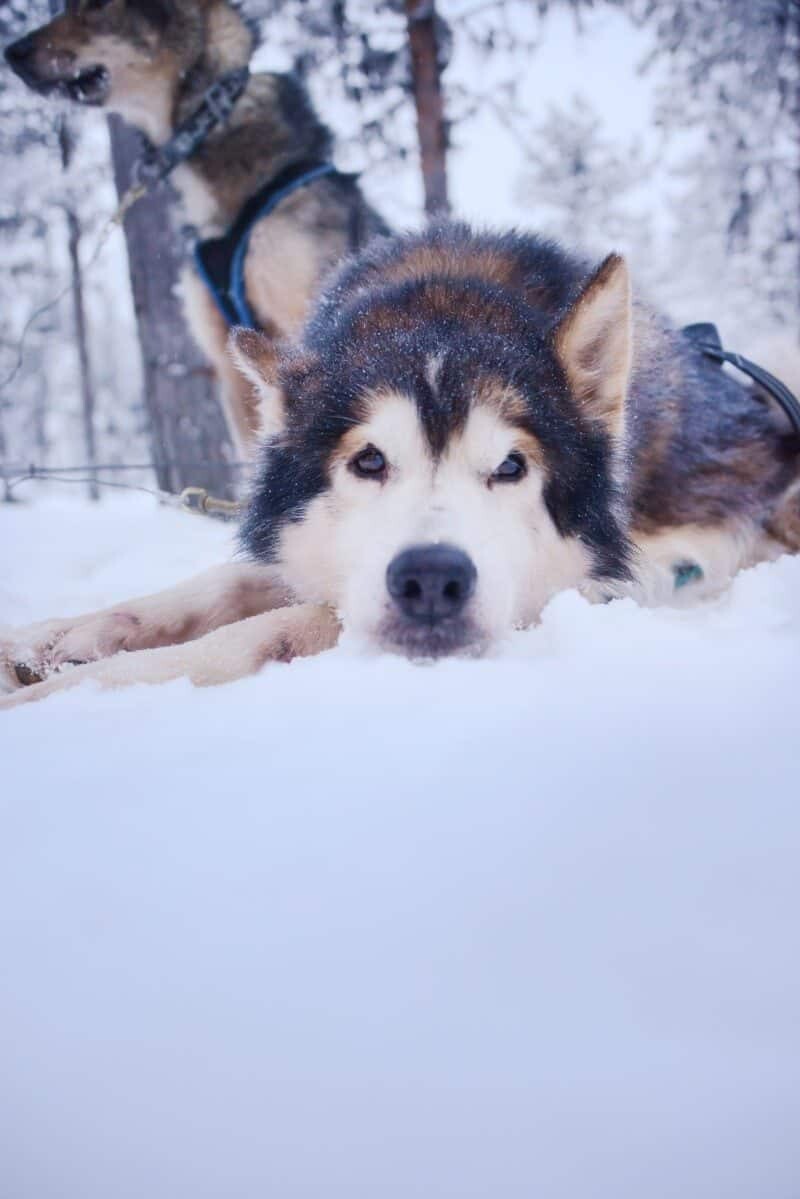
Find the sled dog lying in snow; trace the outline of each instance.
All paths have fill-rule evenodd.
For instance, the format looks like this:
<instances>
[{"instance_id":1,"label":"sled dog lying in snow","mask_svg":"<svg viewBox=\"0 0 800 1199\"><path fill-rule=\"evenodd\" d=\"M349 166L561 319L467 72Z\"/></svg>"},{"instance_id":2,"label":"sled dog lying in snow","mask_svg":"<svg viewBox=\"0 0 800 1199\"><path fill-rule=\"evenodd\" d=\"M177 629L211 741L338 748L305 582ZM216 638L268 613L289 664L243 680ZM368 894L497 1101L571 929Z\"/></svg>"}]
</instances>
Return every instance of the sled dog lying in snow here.
<instances>
[{"instance_id":1,"label":"sled dog lying in snow","mask_svg":"<svg viewBox=\"0 0 800 1199\"><path fill-rule=\"evenodd\" d=\"M183 200L183 215L205 240L231 233L223 242L207 241L198 256L198 270L186 270L183 285L186 314L194 337L218 372L228 425L239 453L245 456L258 430L251 392L225 354L229 324L256 324L272 337L283 338L300 328L323 275L344 256L386 227L363 199L355 177L333 170L331 135L318 119L301 84L293 76L267 73L248 75L247 66L254 48L254 34L229 0L68 0L64 14L6 48L6 61L31 89L116 112L144 132L163 157L154 164L176 164L171 177ZM201 278L201 273L213 283L213 293Z\"/></svg>"},{"instance_id":2,"label":"sled dog lying in snow","mask_svg":"<svg viewBox=\"0 0 800 1199\"><path fill-rule=\"evenodd\" d=\"M262 396L267 437L240 536L251 562L213 571L171 591L86 617L56 621L12 634L1 643L6 680L23 702L90 678L111 685L189 677L199 684L221 683L258 670L264 663L317 653L335 644L342 627L377 648L419 658L482 653L512 629L533 623L552 594L573 586L598 599L629 593L649 603L715 592L738 568L800 547L800 454L778 411L705 357L691 340L631 297L626 264L613 254L594 270L554 245L531 236L474 234L463 225L446 225L425 234L379 240L340 270L295 347L277 354L273 341L249 330L234 336L233 357Z\"/></svg>"}]
</instances>

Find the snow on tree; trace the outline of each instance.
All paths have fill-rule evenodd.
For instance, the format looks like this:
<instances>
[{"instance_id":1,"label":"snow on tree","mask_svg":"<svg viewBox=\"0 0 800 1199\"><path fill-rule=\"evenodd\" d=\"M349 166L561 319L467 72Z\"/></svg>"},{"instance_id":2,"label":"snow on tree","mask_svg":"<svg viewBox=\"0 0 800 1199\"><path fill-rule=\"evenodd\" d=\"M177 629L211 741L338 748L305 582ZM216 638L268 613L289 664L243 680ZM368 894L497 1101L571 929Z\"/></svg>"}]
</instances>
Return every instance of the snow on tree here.
<instances>
[{"instance_id":1,"label":"snow on tree","mask_svg":"<svg viewBox=\"0 0 800 1199\"><path fill-rule=\"evenodd\" d=\"M644 149L636 141L623 148L606 135L601 120L584 97L575 95L568 106L550 106L547 117L532 129L524 145L526 163L517 186L518 199L529 211L536 227L569 245L578 246L599 255L614 246L642 263L646 262L653 237L646 209L635 199L648 170Z\"/></svg>"},{"instance_id":2,"label":"snow on tree","mask_svg":"<svg viewBox=\"0 0 800 1199\"><path fill-rule=\"evenodd\" d=\"M598 256L613 246L627 252L649 293L680 319L720 318L730 340L749 330L796 326L800 277L800 41L796 0L584 0L439 0L436 32L447 130L456 151L484 157L491 176L492 146L475 138L509 133L519 160L495 183L509 193L516 173L519 218ZM85 460L77 355L71 304L67 211L72 210L80 224L82 261L86 261L116 203L106 123L96 114L72 114L77 143L70 170L61 171L58 146L59 105L43 101L6 72L0 74L0 154L13 166L0 176L0 382L13 374L21 332L30 315L63 291L65 298L40 315L27 334L23 367L0 393L0 458L62 465ZM399 227L420 222L423 208L405 0L242 0L242 10L257 24L262 42L254 61L255 70L298 70L305 78L320 114L336 133L338 167L358 171L369 198ZM646 140L634 140L600 117L589 89L574 98L529 87L548 51L548 14L568 13L589 32L602 12L628 16L649 38L651 78L664 80ZM117 231L84 279L87 335L96 394L94 421L101 461L149 459L139 347L124 240ZM0 8L0 40L5 43L49 17L49 0L7 0ZM491 183L477 215L492 221ZM456 214L466 201L457 191L451 196Z\"/></svg>"},{"instance_id":3,"label":"snow on tree","mask_svg":"<svg viewBox=\"0 0 800 1199\"><path fill-rule=\"evenodd\" d=\"M800 4L792 0L678 0L627 0L626 6L637 21L651 26L656 36L652 59L668 66L668 80L661 93L656 119L668 138L693 133L694 143L676 174L679 185L675 203L675 250L692 273L694 290L724 297L731 308L732 323L745 334L754 323L796 329L800 299Z\"/></svg>"},{"instance_id":4,"label":"snow on tree","mask_svg":"<svg viewBox=\"0 0 800 1199\"><path fill-rule=\"evenodd\" d=\"M44 101L4 71L0 75L0 156L13 166L0 174L0 251L5 269L0 275L0 455L5 464L32 462L59 466L86 461L85 425L81 399L79 346L76 336L70 241L78 221L81 261L88 262L115 204L105 124L70 120L73 141L68 169L63 170L59 134L65 115L74 115L69 107ZM124 249L120 238L112 237L85 277L84 301L96 403L94 423L101 457L110 462L143 454L143 411ZM50 16L46 0L23 4L16 1L0 10L0 43L5 44Z\"/></svg>"}]
</instances>

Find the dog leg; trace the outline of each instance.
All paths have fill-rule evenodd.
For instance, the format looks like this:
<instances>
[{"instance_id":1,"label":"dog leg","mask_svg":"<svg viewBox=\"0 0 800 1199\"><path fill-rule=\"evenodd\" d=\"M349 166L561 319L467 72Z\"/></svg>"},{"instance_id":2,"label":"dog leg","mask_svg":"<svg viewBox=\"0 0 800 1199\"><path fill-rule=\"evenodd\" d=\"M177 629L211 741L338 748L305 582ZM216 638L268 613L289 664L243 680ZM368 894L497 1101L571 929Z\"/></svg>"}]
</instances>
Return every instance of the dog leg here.
<instances>
[{"instance_id":1,"label":"dog leg","mask_svg":"<svg viewBox=\"0 0 800 1199\"><path fill-rule=\"evenodd\" d=\"M340 629L338 618L329 607L303 604L264 613L216 630L192 642L136 652L64 670L37 684L0 699L0 710L10 709L76 686L85 681L93 681L104 687L115 688L136 684L157 684L185 677L198 686L219 685L257 672L266 663L271 661L290 662L293 658L313 655L333 647L338 640Z\"/></svg>"},{"instance_id":2,"label":"dog leg","mask_svg":"<svg viewBox=\"0 0 800 1199\"><path fill-rule=\"evenodd\" d=\"M171 589L87 615L35 624L29 628L0 633L0 692L36 684L67 665L98 661L124 651L135 651L189 642L215 629L291 603L293 597L271 568L246 564L228 564L207 571Z\"/></svg>"},{"instance_id":3,"label":"dog leg","mask_svg":"<svg viewBox=\"0 0 800 1199\"><path fill-rule=\"evenodd\" d=\"M180 286L187 320L194 339L213 366L220 392L220 397L229 433L237 454L242 460L249 460L253 454L259 430L258 402L252 386L237 370L227 351L229 328L210 296L205 285L190 267L182 273Z\"/></svg>"}]
</instances>

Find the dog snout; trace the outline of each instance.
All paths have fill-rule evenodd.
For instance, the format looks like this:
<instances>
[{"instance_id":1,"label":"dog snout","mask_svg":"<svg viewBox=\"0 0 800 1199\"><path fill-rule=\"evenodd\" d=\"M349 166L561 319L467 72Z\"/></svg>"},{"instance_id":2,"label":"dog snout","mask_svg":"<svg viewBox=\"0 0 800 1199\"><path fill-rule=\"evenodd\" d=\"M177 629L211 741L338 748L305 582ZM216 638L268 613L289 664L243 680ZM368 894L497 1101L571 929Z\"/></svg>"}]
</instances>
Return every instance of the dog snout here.
<instances>
[{"instance_id":1,"label":"dog snout","mask_svg":"<svg viewBox=\"0 0 800 1199\"><path fill-rule=\"evenodd\" d=\"M454 547L441 544L428 544L409 548L396 556L387 568L387 588L394 602L405 617L416 622L432 625L461 613L474 591L477 578L476 568L466 553Z\"/></svg>"},{"instance_id":2,"label":"dog snout","mask_svg":"<svg viewBox=\"0 0 800 1199\"><path fill-rule=\"evenodd\" d=\"M37 41L33 36L27 35L5 48L4 56L9 66L14 70L23 74L30 66L36 51Z\"/></svg>"}]
</instances>

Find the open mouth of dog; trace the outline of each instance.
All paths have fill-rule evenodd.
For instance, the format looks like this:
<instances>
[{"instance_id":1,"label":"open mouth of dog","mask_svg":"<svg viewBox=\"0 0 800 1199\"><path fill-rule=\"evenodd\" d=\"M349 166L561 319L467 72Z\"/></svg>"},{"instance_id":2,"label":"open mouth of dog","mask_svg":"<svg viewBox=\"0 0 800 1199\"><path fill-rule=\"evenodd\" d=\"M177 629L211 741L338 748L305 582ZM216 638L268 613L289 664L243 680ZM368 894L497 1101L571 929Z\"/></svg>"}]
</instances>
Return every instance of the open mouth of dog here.
<instances>
[{"instance_id":1,"label":"open mouth of dog","mask_svg":"<svg viewBox=\"0 0 800 1199\"><path fill-rule=\"evenodd\" d=\"M48 52L43 56L37 37L28 36L18 40L5 49L4 56L9 66L28 87L42 95L60 95L73 102L85 105L102 105L110 92L110 72L103 64L79 65L75 63L76 56L72 51Z\"/></svg>"},{"instance_id":2,"label":"open mouth of dog","mask_svg":"<svg viewBox=\"0 0 800 1199\"><path fill-rule=\"evenodd\" d=\"M107 98L110 88L110 76L106 67L99 65L90 67L77 69L69 75L50 79L44 79L17 66L17 72L32 89L44 96L61 96L72 102L88 106L101 106Z\"/></svg>"},{"instance_id":3,"label":"open mouth of dog","mask_svg":"<svg viewBox=\"0 0 800 1199\"><path fill-rule=\"evenodd\" d=\"M103 65L98 65L76 71L72 76L55 81L50 85L46 85L46 90L58 92L74 102L86 105L94 106L103 104L108 95L110 82L109 71Z\"/></svg>"}]
</instances>

